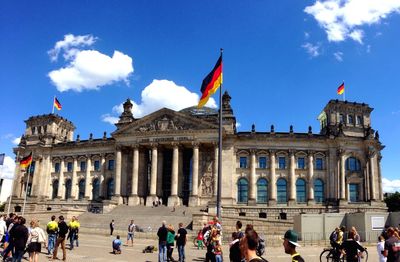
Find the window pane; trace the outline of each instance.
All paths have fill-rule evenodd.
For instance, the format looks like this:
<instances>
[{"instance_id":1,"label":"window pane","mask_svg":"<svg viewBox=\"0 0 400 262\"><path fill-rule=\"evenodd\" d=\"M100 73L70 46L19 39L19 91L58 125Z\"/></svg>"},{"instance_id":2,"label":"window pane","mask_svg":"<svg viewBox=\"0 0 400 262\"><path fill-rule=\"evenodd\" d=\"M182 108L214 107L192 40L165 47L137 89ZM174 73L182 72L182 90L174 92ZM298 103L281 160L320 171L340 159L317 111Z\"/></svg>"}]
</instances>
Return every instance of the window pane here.
<instances>
[{"instance_id":1,"label":"window pane","mask_svg":"<svg viewBox=\"0 0 400 262\"><path fill-rule=\"evenodd\" d=\"M353 116L352 115L348 115L348 122L349 124L353 124Z\"/></svg>"},{"instance_id":2,"label":"window pane","mask_svg":"<svg viewBox=\"0 0 400 262\"><path fill-rule=\"evenodd\" d=\"M287 201L287 184L285 179L280 178L277 182L277 202L280 203L286 203Z\"/></svg>"},{"instance_id":3,"label":"window pane","mask_svg":"<svg viewBox=\"0 0 400 262\"><path fill-rule=\"evenodd\" d=\"M72 162L68 162L67 165L67 172L72 172Z\"/></svg>"},{"instance_id":4,"label":"window pane","mask_svg":"<svg viewBox=\"0 0 400 262\"><path fill-rule=\"evenodd\" d=\"M80 164L80 171L86 171L86 162L85 161L81 161Z\"/></svg>"},{"instance_id":5,"label":"window pane","mask_svg":"<svg viewBox=\"0 0 400 262\"><path fill-rule=\"evenodd\" d=\"M301 179L298 179L296 182L296 195L297 201L298 203L302 203L306 202L306 185L305 180Z\"/></svg>"},{"instance_id":6,"label":"window pane","mask_svg":"<svg viewBox=\"0 0 400 262\"><path fill-rule=\"evenodd\" d=\"M257 183L257 202L262 203L266 203L268 200L268 183L266 179L259 179Z\"/></svg>"},{"instance_id":7,"label":"window pane","mask_svg":"<svg viewBox=\"0 0 400 262\"><path fill-rule=\"evenodd\" d=\"M114 160L109 160L108 165L108 170L114 170Z\"/></svg>"},{"instance_id":8,"label":"window pane","mask_svg":"<svg viewBox=\"0 0 400 262\"><path fill-rule=\"evenodd\" d=\"M100 161L99 160L95 160L94 163L94 169L95 171L99 171L100 169Z\"/></svg>"},{"instance_id":9,"label":"window pane","mask_svg":"<svg viewBox=\"0 0 400 262\"><path fill-rule=\"evenodd\" d=\"M56 173L59 173L60 171L60 163L55 163L55 164L54 168Z\"/></svg>"},{"instance_id":10,"label":"window pane","mask_svg":"<svg viewBox=\"0 0 400 262\"><path fill-rule=\"evenodd\" d=\"M350 198L350 202L355 202L359 201L359 195L358 188L358 184L349 184Z\"/></svg>"},{"instance_id":11,"label":"window pane","mask_svg":"<svg viewBox=\"0 0 400 262\"><path fill-rule=\"evenodd\" d=\"M247 168L247 157L240 157L240 168Z\"/></svg>"},{"instance_id":12,"label":"window pane","mask_svg":"<svg viewBox=\"0 0 400 262\"><path fill-rule=\"evenodd\" d=\"M284 157L280 157L278 158L279 162L279 169L285 169L286 167L286 158Z\"/></svg>"},{"instance_id":13,"label":"window pane","mask_svg":"<svg viewBox=\"0 0 400 262\"><path fill-rule=\"evenodd\" d=\"M300 157L296 160L299 160L297 161L298 167L296 168L301 169L305 169L305 161L304 157Z\"/></svg>"},{"instance_id":14,"label":"window pane","mask_svg":"<svg viewBox=\"0 0 400 262\"><path fill-rule=\"evenodd\" d=\"M316 169L318 170L322 170L323 168L323 159L321 158L316 158Z\"/></svg>"},{"instance_id":15,"label":"window pane","mask_svg":"<svg viewBox=\"0 0 400 262\"><path fill-rule=\"evenodd\" d=\"M324 185L322 180L318 179L314 181L314 196L315 202L320 203L324 201Z\"/></svg>"},{"instance_id":16,"label":"window pane","mask_svg":"<svg viewBox=\"0 0 400 262\"><path fill-rule=\"evenodd\" d=\"M241 178L238 182L238 202L241 203L246 203L248 199L248 183L246 179Z\"/></svg>"},{"instance_id":17,"label":"window pane","mask_svg":"<svg viewBox=\"0 0 400 262\"><path fill-rule=\"evenodd\" d=\"M267 168L267 158L265 157L259 157L259 168Z\"/></svg>"},{"instance_id":18,"label":"window pane","mask_svg":"<svg viewBox=\"0 0 400 262\"><path fill-rule=\"evenodd\" d=\"M356 116L356 124L358 125L362 125L362 120L361 116Z\"/></svg>"},{"instance_id":19,"label":"window pane","mask_svg":"<svg viewBox=\"0 0 400 262\"><path fill-rule=\"evenodd\" d=\"M107 183L107 199L111 199L114 194L114 180L111 178L110 178Z\"/></svg>"},{"instance_id":20,"label":"window pane","mask_svg":"<svg viewBox=\"0 0 400 262\"><path fill-rule=\"evenodd\" d=\"M59 183L58 180L54 180L53 184L52 199L53 199L57 198L58 188Z\"/></svg>"},{"instance_id":21,"label":"window pane","mask_svg":"<svg viewBox=\"0 0 400 262\"><path fill-rule=\"evenodd\" d=\"M81 179L79 182L79 196L78 194L79 199L83 199L85 195L85 179Z\"/></svg>"}]
</instances>

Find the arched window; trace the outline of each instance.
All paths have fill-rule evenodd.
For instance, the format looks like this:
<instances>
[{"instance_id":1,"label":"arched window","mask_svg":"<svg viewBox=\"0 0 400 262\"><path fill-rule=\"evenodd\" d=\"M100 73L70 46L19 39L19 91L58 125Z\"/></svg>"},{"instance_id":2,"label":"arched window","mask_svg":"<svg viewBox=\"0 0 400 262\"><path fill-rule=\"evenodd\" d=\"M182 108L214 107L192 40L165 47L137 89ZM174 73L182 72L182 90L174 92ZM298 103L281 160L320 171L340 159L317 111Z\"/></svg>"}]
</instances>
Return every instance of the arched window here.
<instances>
[{"instance_id":1,"label":"arched window","mask_svg":"<svg viewBox=\"0 0 400 262\"><path fill-rule=\"evenodd\" d=\"M78 199L80 199L80 200L84 198L85 194L85 179L81 179L79 182L79 192Z\"/></svg>"},{"instance_id":2,"label":"arched window","mask_svg":"<svg viewBox=\"0 0 400 262\"><path fill-rule=\"evenodd\" d=\"M238 203L247 203L248 199L248 181L244 178L240 178L238 182Z\"/></svg>"},{"instance_id":3,"label":"arched window","mask_svg":"<svg viewBox=\"0 0 400 262\"><path fill-rule=\"evenodd\" d=\"M314 182L314 196L315 202L320 203L322 203L324 200L324 184L322 180L320 179L316 179Z\"/></svg>"},{"instance_id":4,"label":"arched window","mask_svg":"<svg viewBox=\"0 0 400 262\"><path fill-rule=\"evenodd\" d=\"M71 196L72 183L71 179L68 179L65 184L65 198L66 200L72 197Z\"/></svg>"},{"instance_id":5,"label":"arched window","mask_svg":"<svg viewBox=\"0 0 400 262\"><path fill-rule=\"evenodd\" d=\"M351 172L357 172L361 170L361 166L360 162L357 158L353 157L348 157L346 161L346 170L350 171Z\"/></svg>"},{"instance_id":6,"label":"arched window","mask_svg":"<svg viewBox=\"0 0 400 262\"><path fill-rule=\"evenodd\" d=\"M287 183L285 179L281 178L280 177L277 181L277 202L280 203L286 203L287 201Z\"/></svg>"},{"instance_id":7,"label":"arched window","mask_svg":"<svg viewBox=\"0 0 400 262\"><path fill-rule=\"evenodd\" d=\"M58 189L59 185L59 181L58 180L54 180L53 183L52 198L53 199L57 198Z\"/></svg>"},{"instance_id":8,"label":"arched window","mask_svg":"<svg viewBox=\"0 0 400 262\"><path fill-rule=\"evenodd\" d=\"M115 179L111 178L107 181L107 193L106 191L107 199L109 199L110 200L114 194L114 180Z\"/></svg>"},{"instance_id":9,"label":"arched window","mask_svg":"<svg viewBox=\"0 0 400 262\"><path fill-rule=\"evenodd\" d=\"M268 200L268 183L266 179L262 178L257 181L257 202L260 203L266 203Z\"/></svg>"},{"instance_id":10,"label":"arched window","mask_svg":"<svg viewBox=\"0 0 400 262\"><path fill-rule=\"evenodd\" d=\"M93 180L92 185L92 198L93 200L97 200L99 198L100 194L100 182L98 178L97 178Z\"/></svg>"},{"instance_id":11,"label":"arched window","mask_svg":"<svg viewBox=\"0 0 400 262\"><path fill-rule=\"evenodd\" d=\"M298 203L305 203L306 201L306 183L304 179L299 178L296 182L296 198Z\"/></svg>"}]
</instances>

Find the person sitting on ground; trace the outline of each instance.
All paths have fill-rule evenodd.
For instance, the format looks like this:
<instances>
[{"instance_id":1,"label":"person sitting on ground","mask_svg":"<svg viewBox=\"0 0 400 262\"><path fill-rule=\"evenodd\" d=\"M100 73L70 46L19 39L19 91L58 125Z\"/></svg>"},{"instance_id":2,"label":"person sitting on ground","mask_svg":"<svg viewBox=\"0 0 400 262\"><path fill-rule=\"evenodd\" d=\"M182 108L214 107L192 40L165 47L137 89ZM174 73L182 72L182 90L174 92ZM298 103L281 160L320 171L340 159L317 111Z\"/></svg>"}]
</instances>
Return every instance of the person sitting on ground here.
<instances>
[{"instance_id":1,"label":"person sitting on ground","mask_svg":"<svg viewBox=\"0 0 400 262\"><path fill-rule=\"evenodd\" d=\"M112 243L113 253L116 254L121 254L121 246L122 242L121 242L119 234L118 236L117 234L116 239L114 239Z\"/></svg>"},{"instance_id":2,"label":"person sitting on ground","mask_svg":"<svg viewBox=\"0 0 400 262\"><path fill-rule=\"evenodd\" d=\"M300 254L296 252L296 247L300 247L300 246L297 241L298 241L298 237L297 233L293 230L288 230L285 234L283 240L284 238L283 247L284 245L284 250L286 254L290 254L292 259L292 262L304 262L304 260L300 255Z\"/></svg>"},{"instance_id":3,"label":"person sitting on ground","mask_svg":"<svg viewBox=\"0 0 400 262\"><path fill-rule=\"evenodd\" d=\"M349 262L357 262L359 257L358 250L361 250L359 251L363 252L366 250L354 239L355 235L354 231L350 231L348 234L348 238L344 241L343 242L340 247L340 250L342 250L342 253L346 254L346 261Z\"/></svg>"}]
</instances>

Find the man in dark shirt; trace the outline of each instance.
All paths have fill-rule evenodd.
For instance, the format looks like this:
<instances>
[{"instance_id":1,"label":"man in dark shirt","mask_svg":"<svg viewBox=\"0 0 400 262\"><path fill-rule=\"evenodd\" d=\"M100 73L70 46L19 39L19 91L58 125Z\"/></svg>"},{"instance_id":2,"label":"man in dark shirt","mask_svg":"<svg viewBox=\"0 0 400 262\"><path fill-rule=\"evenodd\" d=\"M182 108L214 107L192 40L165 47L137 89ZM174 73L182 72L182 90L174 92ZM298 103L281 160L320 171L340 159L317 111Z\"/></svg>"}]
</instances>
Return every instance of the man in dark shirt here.
<instances>
[{"instance_id":1,"label":"man in dark shirt","mask_svg":"<svg viewBox=\"0 0 400 262\"><path fill-rule=\"evenodd\" d=\"M362 252L366 251L365 250L358 242L354 240L355 235L353 230L348 233L348 239L344 240L340 247L340 250L344 250L346 255L346 261L351 262L359 262L358 251L359 250Z\"/></svg>"},{"instance_id":2,"label":"man in dark shirt","mask_svg":"<svg viewBox=\"0 0 400 262\"><path fill-rule=\"evenodd\" d=\"M297 233L293 230L288 230L285 234L283 240L284 240L283 244L284 248L286 254L290 254L292 259L292 262L304 262L304 260L300 255L300 254L296 252L296 247L300 247L300 245L296 242L298 241L298 237Z\"/></svg>"},{"instance_id":3,"label":"man in dark shirt","mask_svg":"<svg viewBox=\"0 0 400 262\"><path fill-rule=\"evenodd\" d=\"M24 217L19 217L17 223L12 227L11 232L11 236L13 239L14 246L14 250L13 261L20 262L21 262L29 235L28 230L25 226L26 221Z\"/></svg>"},{"instance_id":4,"label":"man in dark shirt","mask_svg":"<svg viewBox=\"0 0 400 262\"><path fill-rule=\"evenodd\" d=\"M179 223L179 228L177 234L177 243L179 258L179 262L184 262L185 260L185 253L184 248L187 241L187 232L185 228L183 227L183 223Z\"/></svg>"},{"instance_id":5,"label":"man in dark shirt","mask_svg":"<svg viewBox=\"0 0 400 262\"><path fill-rule=\"evenodd\" d=\"M159 238L159 262L166 262L167 260L167 240L168 230L165 225L166 225L166 221L162 221L162 225L158 230L157 235Z\"/></svg>"},{"instance_id":6,"label":"man in dark shirt","mask_svg":"<svg viewBox=\"0 0 400 262\"><path fill-rule=\"evenodd\" d=\"M3 260L9 256L10 251L13 251L14 249L14 242L11 236L11 231L14 225L18 223L19 218L16 214L10 213L10 217L6 220L7 231L9 236L8 239L8 244L1 254L1 255L4 259Z\"/></svg>"},{"instance_id":7,"label":"man in dark shirt","mask_svg":"<svg viewBox=\"0 0 400 262\"><path fill-rule=\"evenodd\" d=\"M387 230L387 234L388 238L385 242L383 256L387 257L387 262L400 262L400 240L394 235L394 231L395 232L393 227L389 227Z\"/></svg>"},{"instance_id":8,"label":"man in dark shirt","mask_svg":"<svg viewBox=\"0 0 400 262\"><path fill-rule=\"evenodd\" d=\"M66 254L65 243L66 235L68 232L68 227L64 220L64 218L61 214L61 216L59 216L58 229L58 235L56 243L56 246L53 253L53 259L59 259L57 258L58 248L60 244L63 252L63 259L61 260L65 261L66 259Z\"/></svg>"}]
</instances>

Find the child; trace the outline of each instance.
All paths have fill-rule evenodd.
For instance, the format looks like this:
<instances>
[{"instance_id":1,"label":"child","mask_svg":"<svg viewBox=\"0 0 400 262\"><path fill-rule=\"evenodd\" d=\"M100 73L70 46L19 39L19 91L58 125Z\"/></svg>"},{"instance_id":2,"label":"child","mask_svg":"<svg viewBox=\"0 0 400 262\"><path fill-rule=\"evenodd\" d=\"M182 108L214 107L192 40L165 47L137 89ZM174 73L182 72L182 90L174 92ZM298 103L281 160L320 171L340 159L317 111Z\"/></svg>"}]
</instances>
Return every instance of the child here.
<instances>
[{"instance_id":1,"label":"child","mask_svg":"<svg viewBox=\"0 0 400 262\"><path fill-rule=\"evenodd\" d=\"M120 247L122 243L121 242L120 237L118 234L115 240L114 239L112 243L113 251L114 254L121 254L121 249Z\"/></svg>"},{"instance_id":2,"label":"child","mask_svg":"<svg viewBox=\"0 0 400 262\"><path fill-rule=\"evenodd\" d=\"M203 235L202 230L199 230L198 232L197 239L198 249L201 249L199 248L203 249L203 242L204 238Z\"/></svg>"}]
</instances>

